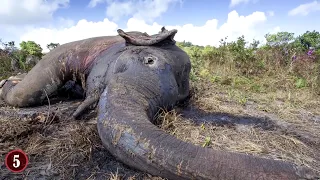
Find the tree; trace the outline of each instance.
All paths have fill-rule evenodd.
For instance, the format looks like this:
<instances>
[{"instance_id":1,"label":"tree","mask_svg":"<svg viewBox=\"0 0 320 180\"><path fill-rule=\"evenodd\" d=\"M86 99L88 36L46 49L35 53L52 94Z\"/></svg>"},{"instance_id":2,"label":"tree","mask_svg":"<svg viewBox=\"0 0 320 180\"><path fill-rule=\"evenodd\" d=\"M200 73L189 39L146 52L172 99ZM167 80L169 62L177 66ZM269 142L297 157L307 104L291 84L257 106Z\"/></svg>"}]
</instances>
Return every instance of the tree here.
<instances>
[{"instance_id":1,"label":"tree","mask_svg":"<svg viewBox=\"0 0 320 180\"><path fill-rule=\"evenodd\" d=\"M253 42L249 44L251 45L249 47L254 50L257 50L260 43L260 41L258 40L253 39Z\"/></svg>"},{"instance_id":2,"label":"tree","mask_svg":"<svg viewBox=\"0 0 320 180\"><path fill-rule=\"evenodd\" d=\"M20 68L25 70L30 69L33 65L37 63L38 60L42 58L43 54L42 53L42 49L40 45L35 43L34 41L26 41L28 42L22 41L20 44L20 51L18 54L19 64Z\"/></svg>"},{"instance_id":3,"label":"tree","mask_svg":"<svg viewBox=\"0 0 320 180\"><path fill-rule=\"evenodd\" d=\"M51 51L52 50L61 44L57 43L52 43L52 42L49 44L47 44L47 48Z\"/></svg>"},{"instance_id":4,"label":"tree","mask_svg":"<svg viewBox=\"0 0 320 180\"><path fill-rule=\"evenodd\" d=\"M190 47L194 45L190 42L186 42L185 40L181 43L183 47Z\"/></svg>"},{"instance_id":5,"label":"tree","mask_svg":"<svg viewBox=\"0 0 320 180\"><path fill-rule=\"evenodd\" d=\"M28 42L22 41L20 44L21 51L23 52L24 56L26 56L30 55L35 56L41 58L43 54L42 55L42 50L43 50L39 44L37 44L33 41L26 41Z\"/></svg>"},{"instance_id":6,"label":"tree","mask_svg":"<svg viewBox=\"0 0 320 180\"><path fill-rule=\"evenodd\" d=\"M320 33L316 31L311 31L313 32L307 31L305 33L297 37L297 43L300 43L304 50L308 50L311 46L312 47L316 49L319 49L320 47Z\"/></svg>"},{"instance_id":7,"label":"tree","mask_svg":"<svg viewBox=\"0 0 320 180\"><path fill-rule=\"evenodd\" d=\"M14 41L6 42L2 42L1 38L0 40L0 43L3 48L2 50L6 51L7 53L11 53L16 50L18 49L15 47L15 42Z\"/></svg>"},{"instance_id":8,"label":"tree","mask_svg":"<svg viewBox=\"0 0 320 180\"><path fill-rule=\"evenodd\" d=\"M9 69L13 70L17 70L19 69L18 58L19 51L17 47L16 48L15 43L14 41L4 42L0 39L0 47L1 45L0 52L1 66L0 70L1 72L6 71L10 70Z\"/></svg>"},{"instance_id":9,"label":"tree","mask_svg":"<svg viewBox=\"0 0 320 180\"><path fill-rule=\"evenodd\" d=\"M294 35L294 33L284 32L279 32L275 34L269 34L269 33L265 35L265 38L267 42L266 44L269 46L280 46L287 45L295 40Z\"/></svg>"}]
</instances>

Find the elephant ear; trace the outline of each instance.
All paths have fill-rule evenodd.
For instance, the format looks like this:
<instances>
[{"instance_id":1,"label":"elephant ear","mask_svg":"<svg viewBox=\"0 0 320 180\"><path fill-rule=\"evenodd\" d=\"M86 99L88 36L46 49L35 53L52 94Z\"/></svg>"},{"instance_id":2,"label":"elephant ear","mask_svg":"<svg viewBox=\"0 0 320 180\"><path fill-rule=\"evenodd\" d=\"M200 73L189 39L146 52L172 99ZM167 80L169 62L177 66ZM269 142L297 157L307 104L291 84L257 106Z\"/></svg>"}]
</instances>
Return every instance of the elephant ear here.
<instances>
[{"instance_id":1,"label":"elephant ear","mask_svg":"<svg viewBox=\"0 0 320 180\"><path fill-rule=\"evenodd\" d=\"M175 42L174 37L177 32L177 30L175 29L169 31L164 28L166 27L162 27L160 32L158 34L152 35L151 36L146 33L143 33L143 35L139 34L135 34L127 33L120 29L117 30L118 34L125 39L127 44L131 45L140 46L154 46L168 44L175 44L176 40Z\"/></svg>"}]
</instances>

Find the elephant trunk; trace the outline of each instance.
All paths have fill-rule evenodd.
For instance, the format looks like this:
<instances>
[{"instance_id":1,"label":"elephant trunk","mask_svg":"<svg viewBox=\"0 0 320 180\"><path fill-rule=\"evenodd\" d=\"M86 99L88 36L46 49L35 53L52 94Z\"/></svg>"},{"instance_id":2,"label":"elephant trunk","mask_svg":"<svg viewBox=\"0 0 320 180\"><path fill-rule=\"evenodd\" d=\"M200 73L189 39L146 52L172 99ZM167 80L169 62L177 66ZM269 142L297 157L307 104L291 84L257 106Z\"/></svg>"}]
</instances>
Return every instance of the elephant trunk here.
<instances>
[{"instance_id":1,"label":"elephant trunk","mask_svg":"<svg viewBox=\"0 0 320 180\"><path fill-rule=\"evenodd\" d=\"M156 98L148 99L147 97L151 97L153 86L143 88L149 89L149 93L135 87L129 87L128 82L123 84L115 83L110 83L101 96L99 103L98 121L97 128L103 144L110 152L114 156L124 163L134 168L154 175L176 180L181 179L209 179L213 180L224 179L224 180L235 179L243 180L260 179L294 180L303 177L307 177L305 169L300 169L289 163L251 156L249 155L219 151L194 145L190 143L184 142L156 127L151 121L158 109L157 106L163 106L162 98Z\"/></svg>"}]
</instances>

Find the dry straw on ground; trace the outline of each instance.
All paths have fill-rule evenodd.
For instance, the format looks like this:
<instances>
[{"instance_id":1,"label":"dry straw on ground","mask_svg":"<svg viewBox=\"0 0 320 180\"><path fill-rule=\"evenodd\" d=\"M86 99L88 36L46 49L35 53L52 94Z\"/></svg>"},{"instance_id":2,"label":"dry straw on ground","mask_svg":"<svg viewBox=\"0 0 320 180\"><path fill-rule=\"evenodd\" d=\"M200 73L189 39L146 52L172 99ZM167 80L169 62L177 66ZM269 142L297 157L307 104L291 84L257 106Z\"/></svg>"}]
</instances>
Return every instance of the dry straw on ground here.
<instances>
[{"instance_id":1,"label":"dry straw on ground","mask_svg":"<svg viewBox=\"0 0 320 180\"><path fill-rule=\"evenodd\" d=\"M182 140L204 147L239 152L274 159L280 159L298 164L303 164L320 172L320 155L318 150L320 146L320 104L313 94L299 90L290 92L283 90L267 93L258 93L250 92L237 88L229 89L228 85L200 83L193 84L194 93L189 106L185 108L177 108L173 111L160 113L158 126L168 132ZM45 178L54 179L59 178L66 179L70 177L74 179L162 179L133 170L119 162L107 152L101 144L96 128L96 112L91 112L84 116L83 120L75 121L68 118L75 109L79 102L67 102L51 104L49 115L47 106L24 109L13 109L2 104L0 111L0 155L2 160L8 151L17 148L21 148L29 155L30 163L25 172L15 175L9 172L1 160L1 177L13 179L25 178L30 179L38 179Z\"/></svg>"}]
</instances>

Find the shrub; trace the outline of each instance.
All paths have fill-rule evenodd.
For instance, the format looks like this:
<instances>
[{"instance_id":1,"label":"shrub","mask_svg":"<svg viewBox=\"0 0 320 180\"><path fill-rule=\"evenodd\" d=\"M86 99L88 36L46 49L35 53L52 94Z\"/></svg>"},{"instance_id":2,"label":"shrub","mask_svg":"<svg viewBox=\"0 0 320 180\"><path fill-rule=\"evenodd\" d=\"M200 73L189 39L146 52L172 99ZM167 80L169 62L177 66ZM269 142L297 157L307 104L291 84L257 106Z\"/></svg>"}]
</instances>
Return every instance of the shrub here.
<instances>
[{"instance_id":1,"label":"shrub","mask_svg":"<svg viewBox=\"0 0 320 180\"><path fill-rule=\"evenodd\" d=\"M240 36L236 41L227 42L227 38L221 39L219 47L208 46L204 47L200 46L196 46L188 42L177 43L179 47L183 48L187 52L191 59L192 64L191 79L193 81L205 80L214 83L226 84L223 79L230 79L229 75L245 76L249 78L258 76L263 77L267 76L282 77L286 75L297 79L291 82L291 87L301 88L306 87L320 87L320 67L319 63L320 47L320 42L319 33L315 31L311 32L309 31L295 38L293 33L285 32L280 32L273 34L268 34L265 36L266 40L266 44L262 44L258 41L247 42L244 36ZM263 87L258 84L253 84L248 88L256 92L261 92ZM236 77L233 82L237 83ZM283 81L286 82L285 78Z\"/></svg>"}]
</instances>

